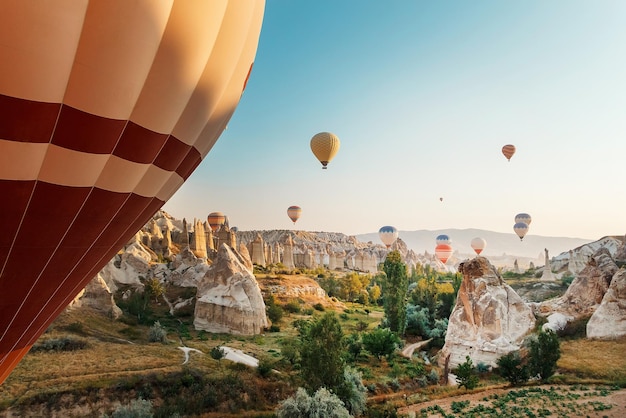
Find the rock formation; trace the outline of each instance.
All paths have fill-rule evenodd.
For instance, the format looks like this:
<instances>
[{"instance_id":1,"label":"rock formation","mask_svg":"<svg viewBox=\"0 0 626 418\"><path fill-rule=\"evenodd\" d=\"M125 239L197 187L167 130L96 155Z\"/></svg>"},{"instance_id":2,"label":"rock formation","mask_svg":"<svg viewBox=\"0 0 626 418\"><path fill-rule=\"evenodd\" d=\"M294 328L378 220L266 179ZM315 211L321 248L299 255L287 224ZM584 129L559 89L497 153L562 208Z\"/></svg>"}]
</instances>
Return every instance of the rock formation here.
<instances>
[{"instance_id":1,"label":"rock formation","mask_svg":"<svg viewBox=\"0 0 626 418\"><path fill-rule=\"evenodd\" d=\"M616 272L612 279L609 287L602 299L601 303L595 311L588 322L586 331L588 338L609 339L622 337L626 335L626 270L622 268Z\"/></svg>"},{"instance_id":2,"label":"rock formation","mask_svg":"<svg viewBox=\"0 0 626 418\"><path fill-rule=\"evenodd\" d=\"M268 325L263 298L258 284L252 272L245 266L245 262L239 254L229 246L222 244L219 248L217 257L199 284L195 309L194 328L216 333L228 333L246 335L260 334Z\"/></svg>"},{"instance_id":3,"label":"rock formation","mask_svg":"<svg viewBox=\"0 0 626 418\"><path fill-rule=\"evenodd\" d=\"M260 234L257 234L255 240L251 242L250 246L251 248L250 252L252 263L264 267L266 264L266 257L265 244Z\"/></svg>"},{"instance_id":4,"label":"rock formation","mask_svg":"<svg viewBox=\"0 0 626 418\"><path fill-rule=\"evenodd\" d=\"M465 361L467 354L475 364L482 363L493 367L500 356L519 349L526 335L533 331L535 319L531 309L523 301L511 287L506 284L486 258L480 256L471 260L467 260L459 265L459 270L463 275L463 280L457 296L457 301L449 320L444 346L439 355L439 361L442 366L449 360L449 368L454 368Z\"/></svg>"},{"instance_id":5,"label":"rock formation","mask_svg":"<svg viewBox=\"0 0 626 418\"><path fill-rule=\"evenodd\" d=\"M68 309L72 309L82 307L88 307L113 319L119 318L122 314L122 310L116 305L112 294L102 276L98 275L94 280L90 281L87 285L75 298L68 307Z\"/></svg>"},{"instance_id":6,"label":"rock formation","mask_svg":"<svg viewBox=\"0 0 626 418\"><path fill-rule=\"evenodd\" d=\"M541 278L542 281L554 281L555 277L552 272L551 267L550 259L549 257L549 253L547 249L544 249L545 254L545 258L544 267Z\"/></svg>"}]
</instances>

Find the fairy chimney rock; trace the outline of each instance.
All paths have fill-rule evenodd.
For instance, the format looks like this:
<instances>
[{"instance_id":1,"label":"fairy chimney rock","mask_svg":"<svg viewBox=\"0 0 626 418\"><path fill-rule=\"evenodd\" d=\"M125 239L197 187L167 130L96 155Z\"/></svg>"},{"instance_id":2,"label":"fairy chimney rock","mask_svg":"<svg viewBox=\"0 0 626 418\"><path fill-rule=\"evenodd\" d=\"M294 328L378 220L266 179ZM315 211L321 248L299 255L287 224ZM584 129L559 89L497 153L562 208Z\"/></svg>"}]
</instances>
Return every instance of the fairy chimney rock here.
<instances>
[{"instance_id":1,"label":"fairy chimney rock","mask_svg":"<svg viewBox=\"0 0 626 418\"><path fill-rule=\"evenodd\" d=\"M626 269L621 269L616 272L611 281L610 285L603 298L601 303L588 321L586 330L588 338L607 339L612 339L622 337L626 335Z\"/></svg>"},{"instance_id":2,"label":"fairy chimney rock","mask_svg":"<svg viewBox=\"0 0 626 418\"><path fill-rule=\"evenodd\" d=\"M261 333L268 324L265 311L265 306L260 288L253 274L246 266L242 256L228 245L222 244L219 248L216 259L198 285L198 289L194 320L194 327L198 330L203 330L215 333L226 333L242 335L252 335Z\"/></svg>"},{"instance_id":3,"label":"fairy chimney rock","mask_svg":"<svg viewBox=\"0 0 626 418\"><path fill-rule=\"evenodd\" d=\"M498 358L505 354L519 349L526 335L532 332L535 325L535 318L531 309L511 287L506 284L486 258L480 256L471 260L467 260L459 265L458 271L463 274L463 280L457 296L457 301L449 320L444 346L440 353L439 362L443 365L449 356L449 365L452 369L464 362L468 354L475 364L483 363L494 367Z\"/></svg>"}]
</instances>

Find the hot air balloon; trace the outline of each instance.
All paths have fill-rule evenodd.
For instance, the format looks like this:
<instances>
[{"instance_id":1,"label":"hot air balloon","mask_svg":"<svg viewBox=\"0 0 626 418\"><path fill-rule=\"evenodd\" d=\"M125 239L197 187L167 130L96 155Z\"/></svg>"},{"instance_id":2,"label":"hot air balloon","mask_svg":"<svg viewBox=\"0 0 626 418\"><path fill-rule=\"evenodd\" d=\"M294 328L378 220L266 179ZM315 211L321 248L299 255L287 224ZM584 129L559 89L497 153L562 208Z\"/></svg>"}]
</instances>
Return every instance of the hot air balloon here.
<instances>
[{"instance_id":1,"label":"hot air balloon","mask_svg":"<svg viewBox=\"0 0 626 418\"><path fill-rule=\"evenodd\" d=\"M2 1L0 20L0 191L2 198L0 233L0 384L54 319L84 287L178 189L211 150L239 103L254 61L264 13L265 0L229 1L132 1L123 0L43 2L36 0Z\"/></svg>"},{"instance_id":2,"label":"hot air balloon","mask_svg":"<svg viewBox=\"0 0 626 418\"><path fill-rule=\"evenodd\" d=\"M213 232L216 232L219 228L225 224L226 220L226 216L221 212L211 212L207 217L207 221Z\"/></svg>"},{"instance_id":3,"label":"hot air balloon","mask_svg":"<svg viewBox=\"0 0 626 418\"><path fill-rule=\"evenodd\" d=\"M339 150L340 146L340 142L337 136L329 132L322 132L313 136L310 142L311 149L316 158L321 162L323 169L327 169L328 164L335 156Z\"/></svg>"},{"instance_id":4,"label":"hot air balloon","mask_svg":"<svg viewBox=\"0 0 626 418\"><path fill-rule=\"evenodd\" d=\"M503 154L507 159L510 163L510 160L515 153L516 152L516 148L515 146L511 144L507 144L502 147L502 152Z\"/></svg>"},{"instance_id":5,"label":"hot air balloon","mask_svg":"<svg viewBox=\"0 0 626 418\"><path fill-rule=\"evenodd\" d=\"M301 216L302 210L299 206L290 206L287 211L287 213L289 217L295 225L300 216Z\"/></svg>"},{"instance_id":6,"label":"hot air balloon","mask_svg":"<svg viewBox=\"0 0 626 418\"><path fill-rule=\"evenodd\" d=\"M379 229L379 236L381 240L389 249L394 242L395 242L398 237L398 232L396 228L392 226L384 226Z\"/></svg>"},{"instance_id":7,"label":"hot air balloon","mask_svg":"<svg viewBox=\"0 0 626 418\"><path fill-rule=\"evenodd\" d=\"M515 223L513 228L516 234L519 236L520 240L523 240L524 237L528 231L529 227L527 223L522 222L519 222Z\"/></svg>"},{"instance_id":8,"label":"hot air balloon","mask_svg":"<svg viewBox=\"0 0 626 418\"><path fill-rule=\"evenodd\" d=\"M520 213L515 216L515 223L517 223L522 222L528 224L526 225L530 225L532 221L532 219L530 215L526 213Z\"/></svg>"},{"instance_id":9,"label":"hot air balloon","mask_svg":"<svg viewBox=\"0 0 626 418\"><path fill-rule=\"evenodd\" d=\"M441 197L439 199L441 203L443 201L443 197Z\"/></svg>"},{"instance_id":10,"label":"hot air balloon","mask_svg":"<svg viewBox=\"0 0 626 418\"><path fill-rule=\"evenodd\" d=\"M435 254L438 259L443 263L445 264L453 252L451 245L445 244L440 244L436 246L435 250Z\"/></svg>"},{"instance_id":11,"label":"hot air balloon","mask_svg":"<svg viewBox=\"0 0 626 418\"><path fill-rule=\"evenodd\" d=\"M451 242L451 241L448 235L444 234L443 234L436 236L436 243L437 245L442 244L448 244L448 246Z\"/></svg>"},{"instance_id":12,"label":"hot air balloon","mask_svg":"<svg viewBox=\"0 0 626 418\"><path fill-rule=\"evenodd\" d=\"M483 251L486 246L486 240L482 238L478 237L476 237L471 240L471 246L478 256Z\"/></svg>"}]
</instances>

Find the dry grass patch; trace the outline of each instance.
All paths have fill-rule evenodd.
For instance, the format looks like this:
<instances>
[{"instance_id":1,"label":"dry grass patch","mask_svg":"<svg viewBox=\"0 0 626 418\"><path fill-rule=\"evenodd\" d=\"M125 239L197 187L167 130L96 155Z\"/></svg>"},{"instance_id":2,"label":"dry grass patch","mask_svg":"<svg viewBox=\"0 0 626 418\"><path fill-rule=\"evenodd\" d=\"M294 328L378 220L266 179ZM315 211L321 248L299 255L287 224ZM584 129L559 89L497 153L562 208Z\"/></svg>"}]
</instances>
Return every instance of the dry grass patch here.
<instances>
[{"instance_id":1,"label":"dry grass patch","mask_svg":"<svg viewBox=\"0 0 626 418\"><path fill-rule=\"evenodd\" d=\"M626 382L626 338L606 341L583 339L561 341L561 357L558 363L558 366L561 372L571 373L584 378L591 378L602 379L614 382Z\"/></svg>"}]
</instances>

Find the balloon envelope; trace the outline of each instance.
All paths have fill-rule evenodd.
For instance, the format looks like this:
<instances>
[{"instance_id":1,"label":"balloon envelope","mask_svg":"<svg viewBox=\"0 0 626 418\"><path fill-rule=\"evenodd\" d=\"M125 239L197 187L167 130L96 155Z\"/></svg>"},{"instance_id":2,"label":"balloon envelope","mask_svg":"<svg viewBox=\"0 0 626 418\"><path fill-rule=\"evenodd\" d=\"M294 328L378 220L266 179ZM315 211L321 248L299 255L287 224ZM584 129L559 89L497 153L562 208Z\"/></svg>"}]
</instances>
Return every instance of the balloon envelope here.
<instances>
[{"instance_id":1,"label":"balloon envelope","mask_svg":"<svg viewBox=\"0 0 626 418\"><path fill-rule=\"evenodd\" d=\"M379 229L379 236L381 240L389 249L394 242L395 242L398 237L398 232L396 228L392 226L384 226Z\"/></svg>"},{"instance_id":2,"label":"balloon envelope","mask_svg":"<svg viewBox=\"0 0 626 418\"><path fill-rule=\"evenodd\" d=\"M451 241L448 235L444 234L443 234L436 236L436 243L437 245L442 244L450 244L451 242Z\"/></svg>"},{"instance_id":3,"label":"balloon envelope","mask_svg":"<svg viewBox=\"0 0 626 418\"><path fill-rule=\"evenodd\" d=\"M226 3L211 0L133 1L124 0L43 2L35 0L2 1L0 17L0 192L2 199L0 222L0 384L54 319L173 194L191 174L215 144L239 102L253 64L264 12L264 0L250 0Z\"/></svg>"},{"instance_id":4,"label":"balloon envelope","mask_svg":"<svg viewBox=\"0 0 626 418\"><path fill-rule=\"evenodd\" d=\"M517 222L519 223L515 223L513 228L515 233L517 234L521 241L524 237L528 231L529 228L527 224L523 222Z\"/></svg>"},{"instance_id":5,"label":"balloon envelope","mask_svg":"<svg viewBox=\"0 0 626 418\"><path fill-rule=\"evenodd\" d=\"M445 264L453 252L453 250L451 246L447 244L440 244L436 246L435 250L435 254L438 259L443 263Z\"/></svg>"},{"instance_id":6,"label":"balloon envelope","mask_svg":"<svg viewBox=\"0 0 626 418\"><path fill-rule=\"evenodd\" d=\"M511 144L507 144L502 147L502 152L505 157L510 161L510 160L515 153L516 152L516 148L515 146Z\"/></svg>"},{"instance_id":7,"label":"balloon envelope","mask_svg":"<svg viewBox=\"0 0 626 418\"><path fill-rule=\"evenodd\" d=\"M476 237L471 240L471 246L478 256L482 252L486 246L486 240L483 240L485 239L478 237Z\"/></svg>"},{"instance_id":8,"label":"balloon envelope","mask_svg":"<svg viewBox=\"0 0 626 418\"><path fill-rule=\"evenodd\" d=\"M295 225L296 222L299 218L301 216L302 210L299 206L290 206L287 211L288 216L292 221Z\"/></svg>"},{"instance_id":9,"label":"balloon envelope","mask_svg":"<svg viewBox=\"0 0 626 418\"><path fill-rule=\"evenodd\" d=\"M337 136L329 132L322 132L313 136L310 142L311 149L316 158L320 161L324 169L326 169L328 164L335 156L338 152L340 147L340 142Z\"/></svg>"},{"instance_id":10,"label":"balloon envelope","mask_svg":"<svg viewBox=\"0 0 626 418\"><path fill-rule=\"evenodd\" d=\"M216 232L220 227L224 225L226 220L226 216L221 212L211 212L207 217L207 221L209 224L213 232Z\"/></svg>"},{"instance_id":11,"label":"balloon envelope","mask_svg":"<svg viewBox=\"0 0 626 418\"><path fill-rule=\"evenodd\" d=\"M517 223L522 222L528 224L526 225L530 225L532 221L532 219L530 215L526 213L520 213L515 216L515 223Z\"/></svg>"}]
</instances>

